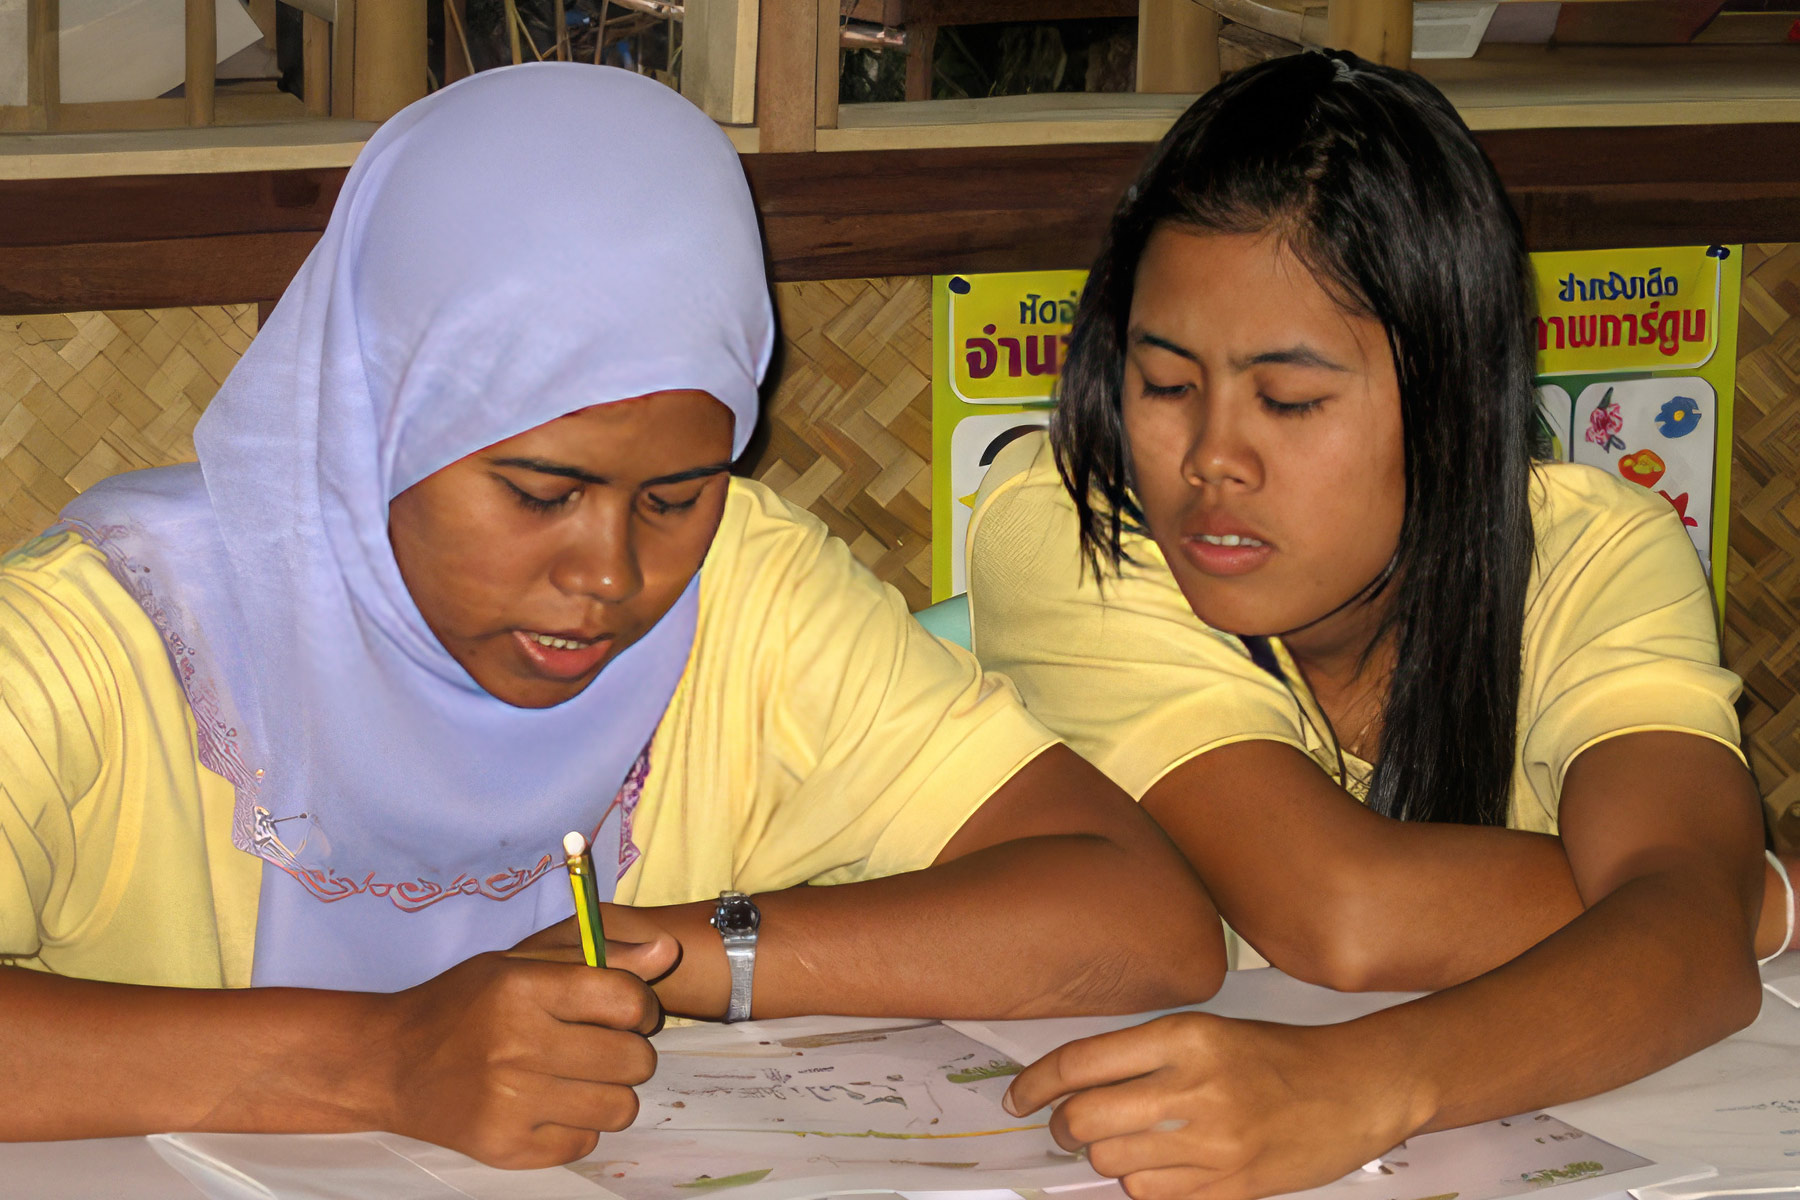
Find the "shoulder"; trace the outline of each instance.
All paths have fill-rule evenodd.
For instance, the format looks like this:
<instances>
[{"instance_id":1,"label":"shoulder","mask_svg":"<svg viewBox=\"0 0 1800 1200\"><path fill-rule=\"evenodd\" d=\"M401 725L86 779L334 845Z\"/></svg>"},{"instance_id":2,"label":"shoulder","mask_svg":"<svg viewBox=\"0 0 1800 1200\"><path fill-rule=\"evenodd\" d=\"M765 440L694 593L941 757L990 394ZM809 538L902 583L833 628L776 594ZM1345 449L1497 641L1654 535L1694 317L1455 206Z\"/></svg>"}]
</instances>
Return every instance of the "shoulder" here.
<instances>
[{"instance_id":1,"label":"shoulder","mask_svg":"<svg viewBox=\"0 0 1800 1200\"><path fill-rule=\"evenodd\" d=\"M978 538L1007 543L1017 531L1032 530L1042 543L1078 543L1078 515L1063 483L1047 433L1035 432L1016 438L996 455L975 497L966 540L971 552Z\"/></svg>"},{"instance_id":2,"label":"shoulder","mask_svg":"<svg viewBox=\"0 0 1800 1200\"><path fill-rule=\"evenodd\" d=\"M1588 465L1557 463L1534 467L1532 496L1537 557L1534 570L1533 601L1544 593L1563 593L1573 584L1582 594L1609 583L1618 575L1641 578L1655 576L1684 590L1705 587L1703 570L1679 514L1665 497Z\"/></svg>"},{"instance_id":3,"label":"shoulder","mask_svg":"<svg viewBox=\"0 0 1800 1200\"><path fill-rule=\"evenodd\" d=\"M877 582L855 560L848 548L819 518L786 500L761 482L734 477L730 482L725 512L702 569L702 587L743 596L749 592L770 596L777 591L807 590L864 579L874 588Z\"/></svg>"},{"instance_id":4,"label":"shoulder","mask_svg":"<svg viewBox=\"0 0 1800 1200\"><path fill-rule=\"evenodd\" d=\"M897 592L879 581L820 520L756 481L733 478L721 524L701 570L702 637L724 639L741 648L749 643L791 647L802 642L811 646L839 635L849 636L872 614L892 609L904 618L907 608Z\"/></svg>"},{"instance_id":5,"label":"shoulder","mask_svg":"<svg viewBox=\"0 0 1800 1200\"><path fill-rule=\"evenodd\" d=\"M58 640L135 641L155 633L141 609L112 573L103 554L73 530L59 530L35 538L0 559L0 635L12 641L29 628L42 637L54 635Z\"/></svg>"}]
</instances>

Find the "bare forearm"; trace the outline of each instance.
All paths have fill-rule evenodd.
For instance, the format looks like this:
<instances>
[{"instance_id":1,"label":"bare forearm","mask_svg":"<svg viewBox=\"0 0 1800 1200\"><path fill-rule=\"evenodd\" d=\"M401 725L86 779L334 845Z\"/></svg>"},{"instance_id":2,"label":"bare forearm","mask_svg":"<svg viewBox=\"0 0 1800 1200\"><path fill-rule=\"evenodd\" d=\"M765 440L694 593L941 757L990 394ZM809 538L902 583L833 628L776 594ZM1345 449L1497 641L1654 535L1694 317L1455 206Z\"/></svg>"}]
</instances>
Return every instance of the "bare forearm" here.
<instances>
[{"instance_id":1,"label":"bare forearm","mask_svg":"<svg viewBox=\"0 0 1800 1200\"><path fill-rule=\"evenodd\" d=\"M1340 1045L1385 1077L1406 1081L1418 1128L1450 1128L1584 1097L1629 1082L1695 1052L1749 1023L1758 1011L1760 991L1752 960L1745 901L1726 882L1653 874L1626 882L1584 914L1506 966L1459 986L1335 1029Z\"/></svg>"},{"instance_id":2,"label":"bare forearm","mask_svg":"<svg viewBox=\"0 0 1800 1200\"><path fill-rule=\"evenodd\" d=\"M1514 830L1388 821L1370 814L1373 838L1361 852L1340 855L1324 869L1329 891L1310 929L1318 943L1313 954L1333 965L1336 985L1346 990L1438 990L1464 982L1507 963L1583 914L1584 908L1560 838ZM1754 947L1757 958L1775 952L1786 930L1786 894L1772 868L1766 867Z\"/></svg>"},{"instance_id":3,"label":"bare forearm","mask_svg":"<svg viewBox=\"0 0 1800 1200\"><path fill-rule=\"evenodd\" d=\"M129 1135L178 1130L332 1132L380 1127L380 1089L372 1069L374 1056L356 1033L368 1030L379 996L287 989L220 991L128 986L62 978L22 969L0 969L0 1071L9 1083L0 1093L0 1140L38 1140Z\"/></svg>"},{"instance_id":4,"label":"bare forearm","mask_svg":"<svg viewBox=\"0 0 1800 1200\"><path fill-rule=\"evenodd\" d=\"M1333 982L1346 990L1436 990L1467 981L1510 961L1583 913L1583 905L1560 840L1551 836L1503 829L1390 821L1370 814L1368 844L1358 852L1338 855L1324 866L1325 905L1313 924L1314 936L1330 943L1314 951L1338 976Z\"/></svg>"},{"instance_id":5,"label":"bare forearm","mask_svg":"<svg viewBox=\"0 0 1800 1200\"><path fill-rule=\"evenodd\" d=\"M958 1018L1138 1011L1199 1000L1215 991L1224 971L1219 923L1204 893L1172 855L1149 856L1128 851L1098 836L1034 837L994 846L921 871L835 887L803 887L757 897L763 916L756 970L754 1016L765 1018L816 1012ZM669 1012L718 1018L725 1010L730 987L718 935L704 924L713 905L696 903L650 912L684 943L683 966L656 987Z\"/></svg>"}]
</instances>

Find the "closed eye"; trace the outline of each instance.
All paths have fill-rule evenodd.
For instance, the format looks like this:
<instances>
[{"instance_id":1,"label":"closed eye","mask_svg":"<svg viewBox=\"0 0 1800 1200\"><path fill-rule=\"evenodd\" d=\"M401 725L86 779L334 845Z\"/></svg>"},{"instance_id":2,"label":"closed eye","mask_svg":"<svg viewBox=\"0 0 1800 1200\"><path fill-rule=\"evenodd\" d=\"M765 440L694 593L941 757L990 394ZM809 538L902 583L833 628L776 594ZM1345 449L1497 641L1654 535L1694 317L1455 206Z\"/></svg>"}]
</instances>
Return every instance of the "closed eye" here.
<instances>
[{"instance_id":1,"label":"closed eye","mask_svg":"<svg viewBox=\"0 0 1800 1200\"><path fill-rule=\"evenodd\" d=\"M1170 398L1183 394L1189 389L1190 385L1186 383L1165 386L1153 384L1147 379L1143 381L1142 396L1158 398Z\"/></svg>"},{"instance_id":2,"label":"closed eye","mask_svg":"<svg viewBox=\"0 0 1800 1200\"><path fill-rule=\"evenodd\" d=\"M666 499L651 492L644 493L645 504L654 515L666 515L693 509L700 497L701 491L696 491L694 495L684 500L675 501Z\"/></svg>"},{"instance_id":3,"label":"closed eye","mask_svg":"<svg viewBox=\"0 0 1800 1200\"><path fill-rule=\"evenodd\" d=\"M527 510L536 513L548 513L563 507L579 492L578 488L569 490L557 496L549 498L540 497L525 490L504 477L496 475L506 486L520 505Z\"/></svg>"},{"instance_id":4,"label":"closed eye","mask_svg":"<svg viewBox=\"0 0 1800 1200\"><path fill-rule=\"evenodd\" d=\"M1278 416L1289 417L1303 416L1319 409L1326 398L1322 397L1303 402L1295 403L1277 401L1265 395L1261 397L1264 407L1270 412Z\"/></svg>"}]
</instances>

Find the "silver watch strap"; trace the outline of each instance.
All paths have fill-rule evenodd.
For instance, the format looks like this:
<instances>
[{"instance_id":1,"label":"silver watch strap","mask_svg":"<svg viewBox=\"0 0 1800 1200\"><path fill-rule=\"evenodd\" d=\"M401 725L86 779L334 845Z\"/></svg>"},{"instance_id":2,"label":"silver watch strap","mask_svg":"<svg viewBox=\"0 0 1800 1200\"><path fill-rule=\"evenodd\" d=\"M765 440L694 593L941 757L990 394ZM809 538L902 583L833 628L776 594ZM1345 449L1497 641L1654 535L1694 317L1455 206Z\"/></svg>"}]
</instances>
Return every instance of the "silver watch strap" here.
<instances>
[{"instance_id":1,"label":"silver watch strap","mask_svg":"<svg viewBox=\"0 0 1800 1200\"><path fill-rule=\"evenodd\" d=\"M730 936L722 939L730 970L731 990L726 1022L733 1023L748 1020L751 1014L752 993L757 937L753 934Z\"/></svg>"}]
</instances>

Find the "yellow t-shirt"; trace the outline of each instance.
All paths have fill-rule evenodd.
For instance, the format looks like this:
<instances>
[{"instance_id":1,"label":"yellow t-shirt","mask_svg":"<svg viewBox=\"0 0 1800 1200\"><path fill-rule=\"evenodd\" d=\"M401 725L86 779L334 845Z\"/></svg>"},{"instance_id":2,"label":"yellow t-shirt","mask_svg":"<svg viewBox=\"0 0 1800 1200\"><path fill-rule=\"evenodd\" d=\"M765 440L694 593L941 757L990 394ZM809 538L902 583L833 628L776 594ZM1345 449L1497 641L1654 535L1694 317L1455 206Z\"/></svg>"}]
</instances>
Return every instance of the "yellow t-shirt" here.
<instances>
[{"instance_id":1,"label":"yellow t-shirt","mask_svg":"<svg viewBox=\"0 0 1800 1200\"><path fill-rule=\"evenodd\" d=\"M973 642L983 665L1011 676L1034 714L1139 799L1166 773L1200 753L1241 740L1270 740L1299 747L1335 778L1336 760L1316 706L1277 640L1273 646L1295 691L1251 660L1241 640L1203 625L1189 607L1153 540L1128 533L1122 546L1133 562L1101 588L1080 569L1076 512L1060 481L1046 437L1021 438L998 455L980 490L967 539ZM1516 759L1508 824L1513 828L1555 834L1563 775L1582 750L1605 738L1642 730L1680 730L1713 738L1737 751L1736 676L1720 667L1713 606L1700 565L1678 517L1660 497L1587 466L1558 464L1536 467L1531 490L1537 550L1525 611ZM1370 765L1347 758L1348 790L1365 797Z\"/></svg>"},{"instance_id":2,"label":"yellow t-shirt","mask_svg":"<svg viewBox=\"0 0 1800 1200\"><path fill-rule=\"evenodd\" d=\"M760 893L806 882L842 883L925 867L994 790L1056 739L1024 711L1010 683L920 629L896 592L875 580L824 527L759 484L733 479L721 526L703 568L698 627L690 661L651 743L649 768L631 831L642 854L618 884L619 902L653 905L709 898L728 888ZM101 554L71 533L33 541L0 562L0 961L86 978L185 986L244 986L251 973L261 863L231 845L234 789L198 763L194 721L154 626L112 576Z\"/></svg>"}]
</instances>

